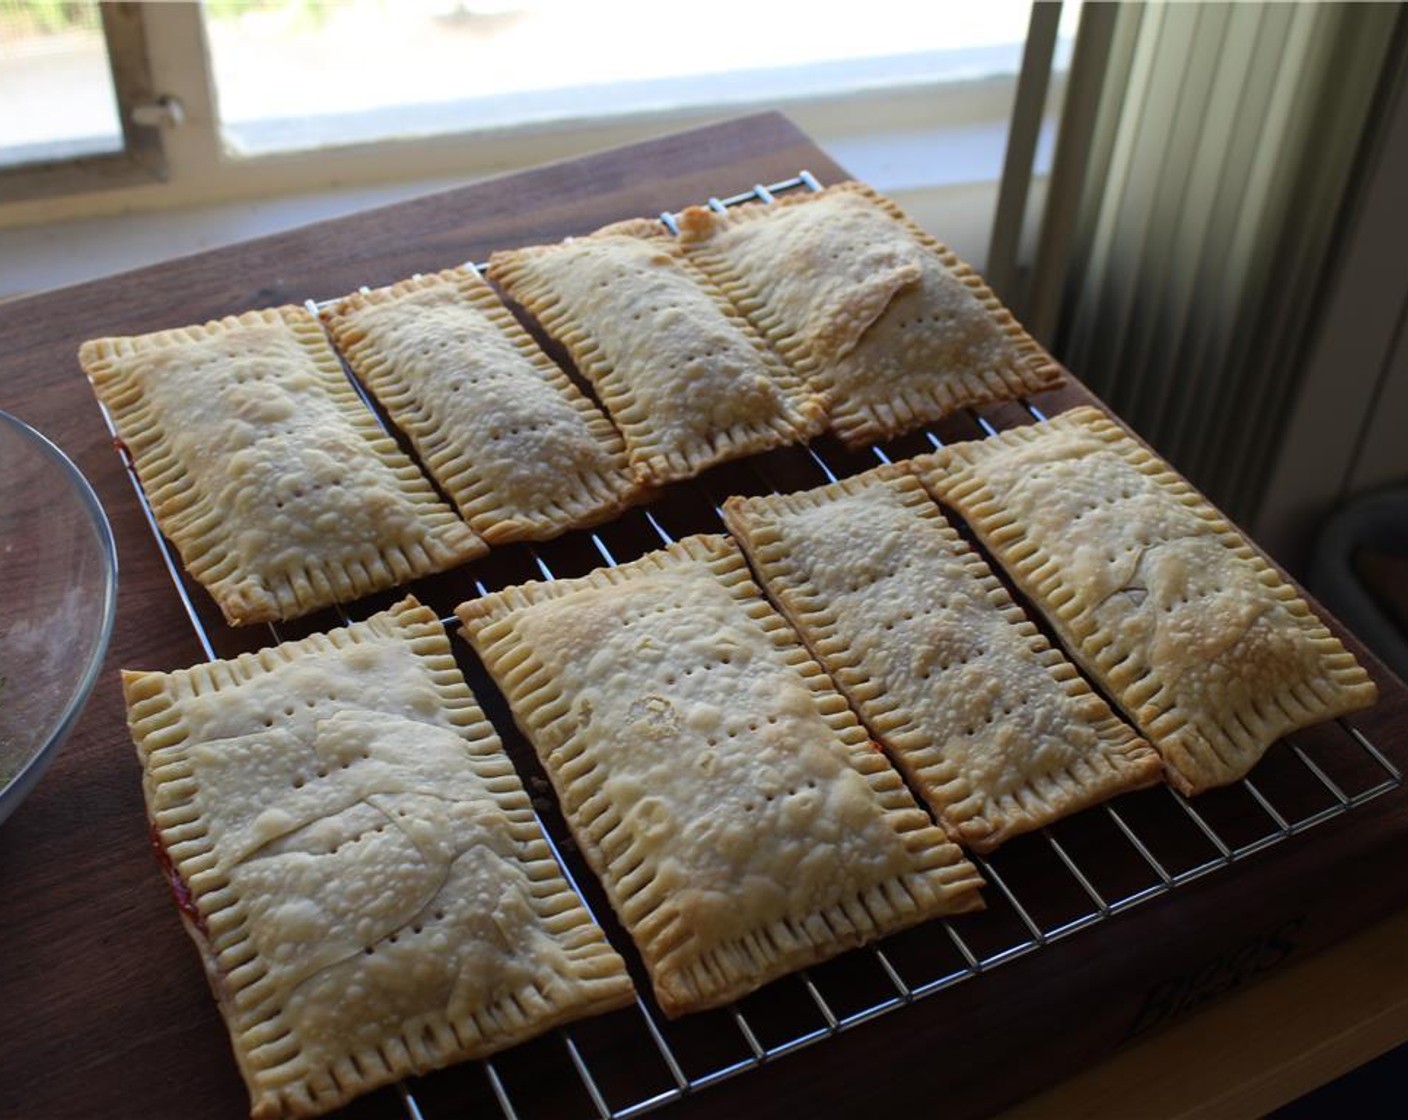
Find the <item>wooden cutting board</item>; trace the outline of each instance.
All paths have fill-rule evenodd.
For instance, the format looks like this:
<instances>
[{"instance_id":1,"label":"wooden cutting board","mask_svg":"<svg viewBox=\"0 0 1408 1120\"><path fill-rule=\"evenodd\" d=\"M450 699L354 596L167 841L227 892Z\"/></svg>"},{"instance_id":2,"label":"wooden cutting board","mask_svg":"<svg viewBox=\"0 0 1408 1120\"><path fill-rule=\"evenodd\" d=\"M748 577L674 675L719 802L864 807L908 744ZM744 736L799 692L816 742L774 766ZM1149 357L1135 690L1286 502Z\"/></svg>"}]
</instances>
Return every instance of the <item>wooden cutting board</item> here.
<instances>
[{"instance_id":1,"label":"wooden cutting board","mask_svg":"<svg viewBox=\"0 0 1408 1120\"><path fill-rule=\"evenodd\" d=\"M113 523L122 568L118 618L103 677L73 738L30 798L0 832L0 1116L241 1117L248 1108L224 1031L148 847L137 763L124 723L117 668L169 669L202 660L202 650L74 355L82 339L195 323L252 307L327 298L488 255L494 249L548 240L790 177L804 167L829 183L845 173L782 116L765 114L459 189L0 306L0 404L62 445L92 482ZM1158 1047L1162 1029L1406 905L1408 880L1399 867L1408 833L1408 801L1401 787L1315 826L940 992L671 1103L662 1115L884 1115L921 1107L953 1118L988 1113L1069 1076L1129 1041ZM523 1115L598 1114L558 1037L496 1063ZM712 528L709 493L802 477L807 465L791 451L754 468L728 468L663 495L659 519L676 533ZM633 1069L659 1060L637 1024L587 1030L579 1055L620 1102ZM1378 679L1384 698L1354 723L1400 769L1408 760L1408 692L1347 637ZM426 1118L497 1105L485 1071L472 1067L413 1087ZM795 986L750 1000L744 1011L764 1035L804 993ZM602 559L580 538L541 550L559 574L575 574ZM484 562L495 584L533 576L531 556L519 551ZM389 1089L351 1108L352 1116L406 1116L403 1102ZM1068 837L1084 865L1099 866L1107 825ZM605 532L615 551L649 546L640 522ZM1090 398L1075 385L1034 402L1048 413ZM966 416L936 429L946 439L981 435L976 420ZM1219 827L1236 834L1244 796L1220 809ZM1013 406L983 413L996 427L1032 418ZM1360 748L1310 738L1305 747L1316 756ZM849 994L851 980L822 971L816 986ZM453 598L454 581L427 587L427 597ZM218 639L236 645L267 641L267 633ZM718 1027L738 1046L737 1025L724 1019ZM675 1082L657 1068L650 1074L668 1093ZM473 684L487 688L465 652Z\"/></svg>"}]
</instances>

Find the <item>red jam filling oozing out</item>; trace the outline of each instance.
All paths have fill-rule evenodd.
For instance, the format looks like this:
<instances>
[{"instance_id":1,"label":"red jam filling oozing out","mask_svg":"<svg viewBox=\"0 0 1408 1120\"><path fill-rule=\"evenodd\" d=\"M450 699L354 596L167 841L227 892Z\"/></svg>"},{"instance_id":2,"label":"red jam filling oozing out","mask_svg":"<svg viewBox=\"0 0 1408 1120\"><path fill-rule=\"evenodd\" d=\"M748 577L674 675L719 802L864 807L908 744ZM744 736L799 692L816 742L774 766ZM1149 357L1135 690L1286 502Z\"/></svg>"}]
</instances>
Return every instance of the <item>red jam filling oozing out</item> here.
<instances>
[{"instance_id":1,"label":"red jam filling oozing out","mask_svg":"<svg viewBox=\"0 0 1408 1120\"><path fill-rule=\"evenodd\" d=\"M196 905L190 890L175 867L154 823L149 828L149 838L163 875L166 879L176 904L184 915L197 926L203 936L208 936L208 930L203 916Z\"/></svg>"}]
</instances>

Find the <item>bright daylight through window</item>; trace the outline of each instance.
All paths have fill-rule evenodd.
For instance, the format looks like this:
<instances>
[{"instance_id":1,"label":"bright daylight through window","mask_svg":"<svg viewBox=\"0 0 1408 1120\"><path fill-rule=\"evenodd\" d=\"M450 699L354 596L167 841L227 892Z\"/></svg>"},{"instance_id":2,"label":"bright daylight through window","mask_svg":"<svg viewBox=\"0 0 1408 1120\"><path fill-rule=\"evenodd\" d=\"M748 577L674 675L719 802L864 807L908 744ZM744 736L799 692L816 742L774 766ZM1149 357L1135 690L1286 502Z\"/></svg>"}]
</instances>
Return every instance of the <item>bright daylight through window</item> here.
<instances>
[{"instance_id":1,"label":"bright daylight through window","mask_svg":"<svg viewBox=\"0 0 1408 1120\"><path fill-rule=\"evenodd\" d=\"M187 249L209 241L196 227L196 212L260 199L261 215L221 211L224 235L249 236L260 220L280 225L499 172L527 167L751 112L780 109L853 174L898 198L919 221L939 225L953 247L980 262L988 236L1032 5L1024 0L989 0L976 4L878 0L801 12L795 4L769 3L724 10L632 0L223 0L102 4L72 0L0 0L0 230L33 228L41 241L46 222L121 214L126 244L167 228L141 215L178 211L189 217ZM1035 163L1039 180L1048 163L1080 3L1062 4L1053 80Z\"/></svg>"},{"instance_id":2,"label":"bright daylight through window","mask_svg":"<svg viewBox=\"0 0 1408 1120\"><path fill-rule=\"evenodd\" d=\"M667 110L699 105L774 104L835 93L1011 74L1018 66L1031 6L1014 0L960 5L922 3L911 0L868 0L837 19L825 12L801 19L796 4L752 4L731 14L635 0L354 0L336 3L212 0L205 5L207 33L221 122L231 150L246 154L522 124Z\"/></svg>"},{"instance_id":3,"label":"bright daylight through window","mask_svg":"<svg viewBox=\"0 0 1408 1120\"><path fill-rule=\"evenodd\" d=\"M58 0L0 0L0 167L121 151L123 141L98 2L75 3Z\"/></svg>"}]
</instances>

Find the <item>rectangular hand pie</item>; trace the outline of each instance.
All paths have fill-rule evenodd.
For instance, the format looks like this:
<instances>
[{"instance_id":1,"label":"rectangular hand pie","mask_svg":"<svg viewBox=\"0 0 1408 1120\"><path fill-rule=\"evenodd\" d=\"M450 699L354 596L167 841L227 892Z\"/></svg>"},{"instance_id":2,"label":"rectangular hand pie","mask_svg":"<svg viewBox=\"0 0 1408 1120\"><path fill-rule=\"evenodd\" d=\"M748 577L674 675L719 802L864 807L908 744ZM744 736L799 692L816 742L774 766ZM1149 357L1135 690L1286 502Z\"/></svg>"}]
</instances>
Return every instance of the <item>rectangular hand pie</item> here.
<instances>
[{"instance_id":1,"label":"rectangular hand pie","mask_svg":"<svg viewBox=\"0 0 1408 1120\"><path fill-rule=\"evenodd\" d=\"M743 310L805 381L825 397L832 429L851 447L889 437L967 406L1025 395L1061 383L1060 368L1021 327L979 276L952 252L913 223L893 203L862 184L847 181L814 194L789 196L775 203L743 205L722 214L705 208L686 209L679 222L685 253Z\"/></svg>"},{"instance_id":2,"label":"rectangular hand pie","mask_svg":"<svg viewBox=\"0 0 1408 1120\"><path fill-rule=\"evenodd\" d=\"M658 222L642 219L607 226L586 238L492 254L488 275L540 321L549 334L562 343L624 434L631 463L641 481L653 485L691 476L716 463L812 436L824 423L820 404L706 277L685 260L676 242Z\"/></svg>"},{"instance_id":3,"label":"rectangular hand pie","mask_svg":"<svg viewBox=\"0 0 1408 1120\"><path fill-rule=\"evenodd\" d=\"M99 339L82 345L80 360L130 452L160 528L176 547L189 573L209 590L231 625L288 619L462 563L485 552L485 544L442 501L358 397L315 317L300 307L282 307L150 335Z\"/></svg>"},{"instance_id":4,"label":"rectangular hand pie","mask_svg":"<svg viewBox=\"0 0 1408 1120\"><path fill-rule=\"evenodd\" d=\"M454 501L470 526L492 545L521 539L544 540L571 528L604 521L641 496L641 487L631 479L621 436L601 412L540 349L484 281L470 270L450 270L348 297L323 314L331 334L360 380L377 396L396 424L410 437L428 470Z\"/></svg>"},{"instance_id":5,"label":"rectangular hand pie","mask_svg":"<svg viewBox=\"0 0 1408 1120\"><path fill-rule=\"evenodd\" d=\"M633 997L624 965L567 885L544 839L517 776L454 663L447 638L432 612L409 599L361 624L241 657L170 673L124 673L130 725L144 768L144 789L156 843L230 1033L256 1119L315 1115L393 1080L499 1050L561 1022L621 1006Z\"/></svg>"},{"instance_id":6,"label":"rectangular hand pie","mask_svg":"<svg viewBox=\"0 0 1408 1120\"><path fill-rule=\"evenodd\" d=\"M1109 710L1064 657L1043 638L980 558L948 524L917 478L897 467L884 468L822 488L792 495L728 499L723 516L761 577L763 585L953 837L980 852L1121 792L1159 781L1162 769L1158 755Z\"/></svg>"},{"instance_id":7,"label":"rectangular hand pie","mask_svg":"<svg viewBox=\"0 0 1408 1120\"><path fill-rule=\"evenodd\" d=\"M783 974L928 917L980 907L978 874L917 804L826 676L750 580L745 559L725 537L691 537L637 561L576 579L512 587L457 608L466 634L509 699L516 720L543 759L576 839L646 961L662 1011L673 1016L726 1003Z\"/></svg>"},{"instance_id":8,"label":"rectangular hand pie","mask_svg":"<svg viewBox=\"0 0 1408 1120\"><path fill-rule=\"evenodd\" d=\"M1365 671L1255 548L1184 480L1096 408L1083 407L1039 424L1009 430L987 440L956 444L914 462L937 498L957 509L1051 623L1075 659L1116 701L1163 756L1171 784L1190 794L1245 776L1271 743L1288 732L1372 704L1377 690Z\"/></svg>"}]
</instances>

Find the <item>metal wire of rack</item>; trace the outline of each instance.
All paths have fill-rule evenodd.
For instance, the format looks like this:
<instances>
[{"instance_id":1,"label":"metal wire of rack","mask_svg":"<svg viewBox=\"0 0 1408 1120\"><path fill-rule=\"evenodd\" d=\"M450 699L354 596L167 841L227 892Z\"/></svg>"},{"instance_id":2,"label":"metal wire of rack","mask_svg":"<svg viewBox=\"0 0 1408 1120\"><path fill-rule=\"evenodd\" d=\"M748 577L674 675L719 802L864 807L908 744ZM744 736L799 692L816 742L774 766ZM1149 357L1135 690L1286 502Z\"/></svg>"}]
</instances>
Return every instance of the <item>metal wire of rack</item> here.
<instances>
[{"instance_id":1,"label":"metal wire of rack","mask_svg":"<svg viewBox=\"0 0 1408 1120\"><path fill-rule=\"evenodd\" d=\"M606 1120L634 1118L955 986L1239 862L1383 795L1402 784L1401 771L1347 718L1294 735L1268 752L1255 777L1201 796L1195 804L1166 786L1134 793L1012 841L990 856L973 858L988 883L986 912L926 923L773 983L729 1008L668 1022L645 995L623 1011L561 1028L511 1051L395 1086L394 1095L410 1120L466 1114L466 1102L513 1120L532 1114L561 1115L564 1100L576 1101L575 1114ZM824 443L778 450L712 472L609 524L543 545L510 546L511 562L488 572L494 554L465 568L448 585L437 576L411 587L452 628L454 603L524 579L556 579L563 559L574 570L620 563L700 529L718 530L721 500L737 486L755 492L805 488L944 443L928 427L894 445L873 447L858 457ZM213 660L232 635L188 580L158 525L111 417L103 410L150 528L204 653ZM629 961L633 952L551 807L538 818L569 883ZM715 210L821 185L804 170L797 177L706 202ZM991 435L1012 423L1010 413L997 418L969 409L976 435ZM464 666L481 701L496 691L481 668ZM348 370L350 382L394 436L380 410ZM268 626L275 643L288 639L290 626ZM1022 401L1029 420L1046 419L1036 404ZM345 624L353 619L339 606L327 622ZM541 1090L550 1072L559 1081L545 1099ZM634 1056L630 1061L602 1057L623 1048ZM533 1050L526 1076L516 1055ZM661 221L676 233L675 214L664 213ZM515 761L532 754L520 740Z\"/></svg>"}]
</instances>

